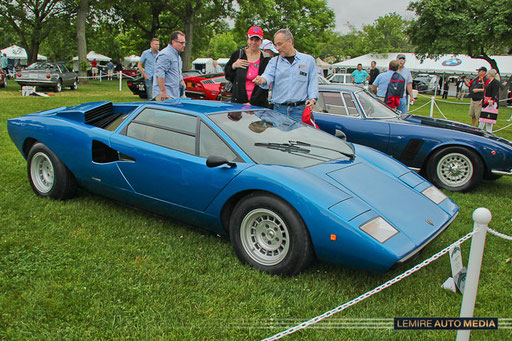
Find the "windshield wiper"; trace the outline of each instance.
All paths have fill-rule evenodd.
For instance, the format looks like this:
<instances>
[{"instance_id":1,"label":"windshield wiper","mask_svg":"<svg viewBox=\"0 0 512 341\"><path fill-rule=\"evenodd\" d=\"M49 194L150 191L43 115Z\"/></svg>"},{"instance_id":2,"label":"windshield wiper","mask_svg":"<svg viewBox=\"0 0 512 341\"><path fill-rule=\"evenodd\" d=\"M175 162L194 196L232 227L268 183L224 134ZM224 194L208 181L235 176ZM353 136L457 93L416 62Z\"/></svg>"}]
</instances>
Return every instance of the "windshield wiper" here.
<instances>
[{"instance_id":1,"label":"windshield wiper","mask_svg":"<svg viewBox=\"0 0 512 341\"><path fill-rule=\"evenodd\" d=\"M311 153L309 149L302 148L292 144L288 143L254 143L254 146L263 147L265 147L269 149L273 149L291 153L293 152L306 153L306 154Z\"/></svg>"},{"instance_id":2,"label":"windshield wiper","mask_svg":"<svg viewBox=\"0 0 512 341\"><path fill-rule=\"evenodd\" d=\"M301 141L289 141L289 144L295 146L303 146L317 148L337 152L347 157L351 160L355 160L355 155L353 147L351 147L352 149L352 153L348 153L338 150L331 148L318 145L315 145L311 144Z\"/></svg>"}]
</instances>

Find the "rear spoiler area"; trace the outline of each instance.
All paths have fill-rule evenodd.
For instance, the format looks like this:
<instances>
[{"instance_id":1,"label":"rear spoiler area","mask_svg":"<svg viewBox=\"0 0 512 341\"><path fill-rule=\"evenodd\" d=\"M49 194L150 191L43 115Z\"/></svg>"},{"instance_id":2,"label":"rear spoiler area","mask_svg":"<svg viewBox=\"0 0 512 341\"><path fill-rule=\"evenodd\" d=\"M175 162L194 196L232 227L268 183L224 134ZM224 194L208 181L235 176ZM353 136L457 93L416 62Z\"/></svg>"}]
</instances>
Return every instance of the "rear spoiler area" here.
<instances>
[{"instance_id":1,"label":"rear spoiler area","mask_svg":"<svg viewBox=\"0 0 512 341\"><path fill-rule=\"evenodd\" d=\"M94 102L86 103L71 107L66 108L66 109L56 113L57 116L94 126L103 127L105 123L114 120L118 115L131 111L139 105L133 104L116 104L115 107L111 101L100 101L98 102Z\"/></svg>"}]
</instances>

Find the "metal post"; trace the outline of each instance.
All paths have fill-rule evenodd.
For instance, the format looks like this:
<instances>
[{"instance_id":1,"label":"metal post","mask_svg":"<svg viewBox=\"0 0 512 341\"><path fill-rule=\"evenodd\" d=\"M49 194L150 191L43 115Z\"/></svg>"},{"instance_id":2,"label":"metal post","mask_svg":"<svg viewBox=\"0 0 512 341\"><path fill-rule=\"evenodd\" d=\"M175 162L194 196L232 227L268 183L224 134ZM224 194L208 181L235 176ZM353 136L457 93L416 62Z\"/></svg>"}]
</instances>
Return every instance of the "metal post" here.
<instances>
[{"instance_id":1,"label":"metal post","mask_svg":"<svg viewBox=\"0 0 512 341\"><path fill-rule=\"evenodd\" d=\"M119 71L119 90L121 93L122 89L122 75L123 75L122 71Z\"/></svg>"},{"instance_id":2,"label":"metal post","mask_svg":"<svg viewBox=\"0 0 512 341\"><path fill-rule=\"evenodd\" d=\"M103 71L99 70L99 77L100 83L102 80L102 72Z\"/></svg>"},{"instance_id":3,"label":"metal post","mask_svg":"<svg viewBox=\"0 0 512 341\"><path fill-rule=\"evenodd\" d=\"M487 209L482 207L475 210L473 214L474 226L474 233L472 237L466 281L461 308L460 317L464 317L469 318L473 317L474 310L483 255L488 225L492 218L491 212ZM468 341L470 337L470 330L466 330L458 329L457 334L456 341Z\"/></svg>"},{"instance_id":4,"label":"metal post","mask_svg":"<svg viewBox=\"0 0 512 341\"><path fill-rule=\"evenodd\" d=\"M433 117L433 113L435 101L435 98L437 94L437 86L434 86L434 92L432 97L431 100L430 117Z\"/></svg>"}]
</instances>

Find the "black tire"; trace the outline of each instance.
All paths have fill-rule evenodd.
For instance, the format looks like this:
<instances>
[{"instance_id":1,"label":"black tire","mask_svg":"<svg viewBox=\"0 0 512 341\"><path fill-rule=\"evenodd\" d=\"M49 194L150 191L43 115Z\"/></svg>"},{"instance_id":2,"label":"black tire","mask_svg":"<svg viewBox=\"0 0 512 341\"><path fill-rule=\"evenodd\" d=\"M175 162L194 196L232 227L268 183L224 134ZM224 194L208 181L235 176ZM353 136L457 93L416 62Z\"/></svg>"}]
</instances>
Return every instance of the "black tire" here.
<instances>
[{"instance_id":1,"label":"black tire","mask_svg":"<svg viewBox=\"0 0 512 341\"><path fill-rule=\"evenodd\" d=\"M73 175L54 153L48 147L41 143L36 143L30 150L27 159L27 170L29 181L33 190L38 196L47 197L58 200L63 200L68 199L74 196L76 192L77 186L76 180Z\"/></svg>"},{"instance_id":2,"label":"black tire","mask_svg":"<svg viewBox=\"0 0 512 341\"><path fill-rule=\"evenodd\" d=\"M426 171L427 177L432 183L438 187L444 188L456 192L466 192L471 190L482 180L484 172L484 167L483 162L479 156L472 150L462 147L447 147L434 152L428 162Z\"/></svg>"},{"instance_id":3,"label":"black tire","mask_svg":"<svg viewBox=\"0 0 512 341\"><path fill-rule=\"evenodd\" d=\"M55 91L57 92L61 92L62 90L62 81L63 80L59 79L56 86L55 87Z\"/></svg>"},{"instance_id":4,"label":"black tire","mask_svg":"<svg viewBox=\"0 0 512 341\"><path fill-rule=\"evenodd\" d=\"M267 273L281 275L293 275L305 269L313 259L313 250L308 230L296 210L283 200L269 194L259 193L254 193L245 197L235 206L229 225L230 239L236 254L241 261Z\"/></svg>"},{"instance_id":5,"label":"black tire","mask_svg":"<svg viewBox=\"0 0 512 341\"><path fill-rule=\"evenodd\" d=\"M73 90L77 90L78 86L78 79L75 79L74 83L70 86L70 89Z\"/></svg>"}]
</instances>

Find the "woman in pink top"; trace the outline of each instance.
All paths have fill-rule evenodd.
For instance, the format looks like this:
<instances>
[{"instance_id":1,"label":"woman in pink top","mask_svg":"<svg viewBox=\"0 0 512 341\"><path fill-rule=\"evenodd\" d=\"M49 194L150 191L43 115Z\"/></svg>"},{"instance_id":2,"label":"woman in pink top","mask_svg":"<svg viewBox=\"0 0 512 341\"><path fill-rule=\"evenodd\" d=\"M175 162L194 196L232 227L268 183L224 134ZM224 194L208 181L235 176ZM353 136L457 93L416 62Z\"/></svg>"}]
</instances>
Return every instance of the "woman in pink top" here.
<instances>
[{"instance_id":1,"label":"woman in pink top","mask_svg":"<svg viewBox=\"0 0 512 341\"><path fill-rule=\"evenodd\" d=\"M263 40L263 32L260 27L254 26L249 29L247 41L248 47L234 51L225 67L225 78L233 83L231 102L248 104L265 107L268 107L268 90L262 89L251 81L257 76L263 74L270 58L261 52L260 47Z\"/></svg>"}]
</instances>

